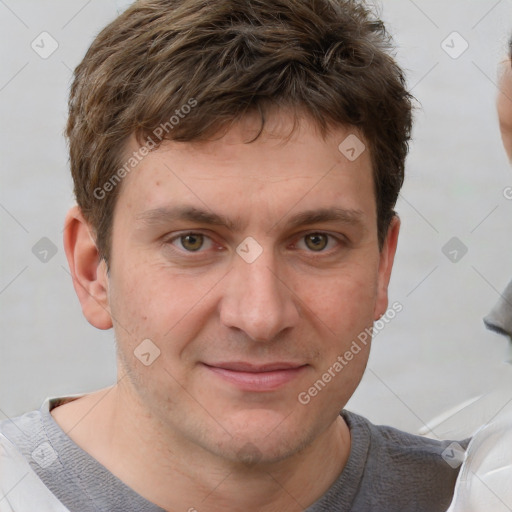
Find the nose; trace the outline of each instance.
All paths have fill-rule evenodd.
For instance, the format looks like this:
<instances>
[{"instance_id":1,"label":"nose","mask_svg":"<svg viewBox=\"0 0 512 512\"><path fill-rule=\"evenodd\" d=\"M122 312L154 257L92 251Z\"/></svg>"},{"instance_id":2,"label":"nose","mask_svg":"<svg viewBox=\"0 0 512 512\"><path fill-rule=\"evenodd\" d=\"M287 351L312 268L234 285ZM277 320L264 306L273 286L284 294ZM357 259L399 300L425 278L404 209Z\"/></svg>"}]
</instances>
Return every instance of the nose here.
<instances>
[{"instance_id":1,"label":"nose","mask_svg":"<svg viewBox=\"0 0 512 512\"><path fill-rule=\"evenodd\" d=\"M299 303L286 281L286 276L280 274L279 269L269 251L265 251L255 262L248 263L236 255L233 266L227 277L220 306L220 314L221 322L227 327L241 330L254 341L263 342L269 342L273 340L282 332L297 325L300 318Z\"/></svg>"}]
</instances>

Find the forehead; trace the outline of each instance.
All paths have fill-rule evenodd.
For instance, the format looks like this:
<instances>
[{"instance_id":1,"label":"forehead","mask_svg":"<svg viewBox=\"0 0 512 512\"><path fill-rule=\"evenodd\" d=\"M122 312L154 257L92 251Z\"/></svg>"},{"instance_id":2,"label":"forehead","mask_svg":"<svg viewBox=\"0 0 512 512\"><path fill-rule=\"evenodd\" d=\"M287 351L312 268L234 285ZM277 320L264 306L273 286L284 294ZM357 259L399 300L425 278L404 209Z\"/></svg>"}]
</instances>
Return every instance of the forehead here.
<instances>
[{"instance_id":1,"label":"forehead","mask_svg":"<svg viewBox=\"0 0 512 512\"><path fill-rule=\"evenodd\" d=\"M118 208L136 217L144 217L144 212L167 209L178 201L183 208L191 207L197 210L215 210L215 214L241 216L259 213L262 218L282 217L286 212L335 207L354 212L358 211L370 217L376 213L371 158L361 134L351 127L334 127L323 137L315 126L306 119L302 119L294 131L292 116L276 116L266 121L263 133L255 139L260 129L259 120L248 117L234 125L223 135L206 142L180 142L168 141L144 156L123 180L123 188L118 203ZM126 159L140 151L141 147L133 137L127 149Z\"/></svg>"}]
</instances>

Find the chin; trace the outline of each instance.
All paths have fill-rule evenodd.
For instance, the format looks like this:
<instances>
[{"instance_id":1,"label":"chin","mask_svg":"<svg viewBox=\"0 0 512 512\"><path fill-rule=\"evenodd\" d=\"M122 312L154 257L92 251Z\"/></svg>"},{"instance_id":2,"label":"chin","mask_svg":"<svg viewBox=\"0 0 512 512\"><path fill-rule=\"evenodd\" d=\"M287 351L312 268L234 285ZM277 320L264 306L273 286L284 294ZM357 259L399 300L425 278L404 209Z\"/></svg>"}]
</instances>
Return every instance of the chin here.
<instances>
[{"instance_id":1,"label":"chin","mask_svg":"<svg viewBox=\"0 0 512 512\"><path fill-rule=\"evenodd\" d=\"M220 422L231 435L227 438L224 432L222 441L209 445L216 447L212 450L217 455L234 462L249 466L277 463L298 453L310 444L315 439L315 429L312 424L308 429L304 422L299 425L293 416L266 410L258 410L243 414L238 413L228 420Z\"/></svg>"},{"instance_id":2,"label":"chin","mask_svg":"<svg viewBox=\"0 0 512 512\"><path fill-rule=\"evenodd\" d=\"M268 440L270 439L260 440L252 439L252 441L249 436L245 438L232 439L229 446L220 446L215 454L238 465L247 466L245 467L272 465L280 462L300 452L303 448L309 444L306 439L287 436L280 439Z\"/></svg>"}]
</instances>

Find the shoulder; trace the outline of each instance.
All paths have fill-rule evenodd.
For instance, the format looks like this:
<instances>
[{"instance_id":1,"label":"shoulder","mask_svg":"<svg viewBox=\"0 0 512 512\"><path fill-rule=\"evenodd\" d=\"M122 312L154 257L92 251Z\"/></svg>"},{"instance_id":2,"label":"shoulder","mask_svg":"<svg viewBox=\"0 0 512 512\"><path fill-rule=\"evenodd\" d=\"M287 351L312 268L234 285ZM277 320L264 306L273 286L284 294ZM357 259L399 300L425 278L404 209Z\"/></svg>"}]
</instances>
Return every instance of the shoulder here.
<instances>
[{"instance_id":1,"label":"shoulder","mask_svg":"<svg viewBox=\"0 0 512 512\"><path fill-rule=\"evenodd\" d=\"M372 447L386 451L390 454L397 455L403 453L409 456L417 456L422 460L433 460L439 463L439 457L448 446L455 441L447 440L438 440L406 432L390 426L384 425L375 425L365 418L356 414L344 411L344 416L348 424L366 429L371 437ZM467 446L470 440L462 440L459 444Z\"/></svg>"},{"instance_id":2,"label":"shoulder","mask_svg":"<svg viewBox=\"0 0 512 512\"><path fill-rule=\"evenodd\" d=\"M4 420L0 422L0 435L3 439L3 445L8 444L20 454L36 473L40 471L41 463L44 467L44 461L47 455L54 452L50 444L49 439L46 433L42 416L42 412L38 410L34 410L26 413L18 417Z\"/></svg>"},{"instance_id":3,"label":"shoulder","mask_svg":"<svg viewBox=\"0 0 512 512\"><path fill-rule=\"evenodd\" d=\"M12 419L7 419L0 421L0 433L23 453L30 452L37 447L37 445L44 441L46 437L45 435L41 411L34 410Z\"/></svg>"},{"instance_id":4,"label":"shoulder","mask_svg":"<svg viewBox=\"0 0 512 512\"><path fill-rule=\"evenodd\" d=\"M393 427L373 424L368 420L356 414L344 411L343 415L352 431L364 431L368 437L368 447L362 484L362 492L377 510L405 510L444 511L450 504L464 451L469 443L469 439L460 441L438 440L427 438L402 431ZM392 504L392 508L385 508Z\"/></svg>"},{"instance_id":5,"label":"shoulder","mask_svg":"<svg viewBox=\"0 0 512 512\"><path fill-rule=\"evenodd\" d=\"M26 456L30 456L34 449L42 443L50 441L47 429L51 410L60 405L66 404L84 396L81 394L62 397L47 398L38 410L31 411L14 418L10 418L0 421L0 432Z\"/></svg>"},{"instance_id":6,"label":"shoulder","mask_svg":"<svg viewBox=\"0 0 512 512\"><path fill-rule=\"evenodd\" d=\"M36 462L44 466L46 453L44 445L41 441L42 430L41 412L33 411L17 418L0 421L0 496L9 496L8 500L0 500L0 512L4 512L35 510L44 510L48 512L68 512L67 508L57 499L41 480L32 466Z\"/></svg>"}]
</instances>

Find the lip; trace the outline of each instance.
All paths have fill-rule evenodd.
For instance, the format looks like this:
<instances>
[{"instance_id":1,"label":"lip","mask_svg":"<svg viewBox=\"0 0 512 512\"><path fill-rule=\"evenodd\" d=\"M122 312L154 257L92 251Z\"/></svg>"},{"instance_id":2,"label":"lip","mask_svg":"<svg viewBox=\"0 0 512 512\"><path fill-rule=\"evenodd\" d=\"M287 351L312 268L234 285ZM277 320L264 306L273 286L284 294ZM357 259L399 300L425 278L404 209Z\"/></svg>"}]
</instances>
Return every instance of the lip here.
<instances>
[{"instance_id":1,"label":"lip","mask_svg":"<svg viewBox=\"0 0 512 512\"><path fill-rule=\"evenodd\" d=\"M261 392L275 390L289 383L300 375L306 369L307 365L298 363L284 362L279 362L264 364L257 364L245 362L220 362L222 363L204 364L207 369L218 377L229 382L244 391Z\"/></svg>"}]
</instances>

